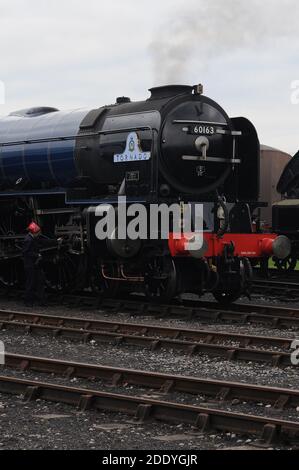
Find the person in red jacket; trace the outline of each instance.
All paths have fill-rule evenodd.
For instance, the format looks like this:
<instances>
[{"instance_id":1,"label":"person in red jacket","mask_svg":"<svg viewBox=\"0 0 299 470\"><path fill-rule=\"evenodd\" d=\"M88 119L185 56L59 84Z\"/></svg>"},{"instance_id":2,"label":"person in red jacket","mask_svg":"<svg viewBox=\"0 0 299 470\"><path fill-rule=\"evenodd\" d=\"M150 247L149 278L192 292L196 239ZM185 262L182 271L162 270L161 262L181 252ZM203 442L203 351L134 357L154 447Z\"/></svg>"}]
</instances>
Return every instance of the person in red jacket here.
<instances>
[{"instance_id":1,"label":"person in red jacket","mask_svg":"<svg viewBox=\"0 0 299 470\"><path fill-rule=\"evenodd\" d=\"M36 300L41 305L45 305L45 275L41 265L42 257L40 250L42 247L58 246L63 239L53 240L47 239L40 236L42 232L40 226L34 222L31 222L29 226L27 227L28 233L24 241L22 253L23 253L24 266L26 279L25 301L25 305L31 308Z\"/></svg>"}]
</instances>

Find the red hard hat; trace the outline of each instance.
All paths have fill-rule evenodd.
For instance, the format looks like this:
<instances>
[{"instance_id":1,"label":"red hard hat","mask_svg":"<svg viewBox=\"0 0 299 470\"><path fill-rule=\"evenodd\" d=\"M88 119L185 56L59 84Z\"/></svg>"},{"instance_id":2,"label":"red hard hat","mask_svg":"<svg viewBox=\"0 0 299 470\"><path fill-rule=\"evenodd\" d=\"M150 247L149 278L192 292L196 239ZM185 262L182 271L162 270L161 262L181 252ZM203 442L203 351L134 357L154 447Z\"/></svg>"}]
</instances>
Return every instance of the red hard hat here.
<instances>
[{"instance_id":1,"label":"red hard hat","mask_svg":"<svg viewBox=\"0 0 299 470\"><path fill-rule=\"evenodd\" d=\"M36 234L41 231L41 229L35 222L31 222L29 226L27 228L28 231L33 234Z\"/></svg>"}]
</instances>

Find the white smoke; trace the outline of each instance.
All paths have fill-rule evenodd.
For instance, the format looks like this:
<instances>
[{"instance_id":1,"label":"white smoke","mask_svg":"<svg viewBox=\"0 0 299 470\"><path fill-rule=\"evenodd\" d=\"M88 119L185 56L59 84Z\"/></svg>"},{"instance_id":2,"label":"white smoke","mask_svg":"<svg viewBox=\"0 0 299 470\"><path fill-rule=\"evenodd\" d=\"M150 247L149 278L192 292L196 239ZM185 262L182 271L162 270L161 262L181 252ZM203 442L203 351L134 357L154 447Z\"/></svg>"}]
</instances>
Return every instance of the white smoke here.
<instances>
[{"instance_id":1,"label":"white smoke","mask_svg":"<svg viewBox=\"0 0 299 470\"><path fill-rule=\"evenodd\" d=\"M160 26L153 41L150 46L150 52L153 59L154 77L156 84L179 82L183 79L190 60L194 54L203 67L216 57L233 54L240 49L262 47L272 45L274 49L282 38L288 38L292 40L299 37L299 0L197 0L193 2L186 0L183 8L179 11L171 13L165 24Z\"/></svg>"}]
</instances>

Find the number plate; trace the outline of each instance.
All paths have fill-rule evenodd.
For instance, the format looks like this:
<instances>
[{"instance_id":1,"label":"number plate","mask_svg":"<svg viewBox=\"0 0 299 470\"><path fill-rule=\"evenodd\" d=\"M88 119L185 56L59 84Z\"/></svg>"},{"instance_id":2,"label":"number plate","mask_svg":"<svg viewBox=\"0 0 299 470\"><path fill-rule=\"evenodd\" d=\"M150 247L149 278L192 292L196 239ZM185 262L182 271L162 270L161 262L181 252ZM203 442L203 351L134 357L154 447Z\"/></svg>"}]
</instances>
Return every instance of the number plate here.
<instances>
[{"instance_id":1,"label":"number plate","mask_svg":"<svg viewBox=\"0 0 299 470\"><path fill-rule=\"evenodd\" d=\"M131 172L126 172L126 181L129 182L138 182L139 180L139 171L129 171Z\"/></svg>"},{"instance_id":2,"label":"number plate","mask_svg":"<svg viewBox=\"0 0 299 470\"><path fill-rule=\"evenodd\" d=\"M214 135L216 132L216 130L214 126L204 125L193 125L195 126L190 126L190 133L193 135Z\"/></svg>"}]
</instances>

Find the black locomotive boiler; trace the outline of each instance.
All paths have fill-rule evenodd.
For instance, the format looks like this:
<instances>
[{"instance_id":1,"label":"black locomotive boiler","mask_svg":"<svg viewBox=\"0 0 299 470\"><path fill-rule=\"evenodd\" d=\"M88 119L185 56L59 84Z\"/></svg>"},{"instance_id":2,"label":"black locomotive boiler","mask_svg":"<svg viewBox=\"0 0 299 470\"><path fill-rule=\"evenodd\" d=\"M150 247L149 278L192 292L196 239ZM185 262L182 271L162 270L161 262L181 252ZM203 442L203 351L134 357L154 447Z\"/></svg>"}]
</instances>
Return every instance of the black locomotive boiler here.
<instances>
[{"instance_id":1,"label":"black locomotive boiler","mask_svg":"<svg viewBox=\"0 0 299 470\"><path fill-rule=\"evenodd\" d=\"M90 110L60 111L56 108L44 107L27 109L15 112L0 120L0 280L3 285L13 287L22 283L22 270L21 247L27 225L33 220L43 228L43 237L63 237L64 243L61 249L44 251L44 268L49 288L59 291L81 290L89 287L101 294L114 295L124 292L143 292L150 298L166 301L187 291L200 295L211 291L219 301L232 301L250 292L251 274L250 258L256 260L274 255L284 259L289 253L289 240L271 233L253 232L251 214L258 206L260 145L253 123L244 118L230 118L218 104L202 94L202 86L173 86L152 87L150 97L145 101L133 102L127 97L119 97L114 104ZM139 202L148 208L154 204L179 205L202 203L204 208L203 247L195 253L188 250L191 234L174 233L170 227L168 239L148 236L145 240L118 237L118 227L106 241L96 238L97 207L101 205L118 206L120 197L126 206Z\"/></svg>"}]
</instances>

